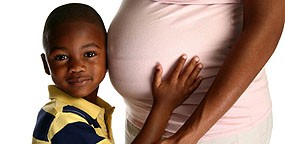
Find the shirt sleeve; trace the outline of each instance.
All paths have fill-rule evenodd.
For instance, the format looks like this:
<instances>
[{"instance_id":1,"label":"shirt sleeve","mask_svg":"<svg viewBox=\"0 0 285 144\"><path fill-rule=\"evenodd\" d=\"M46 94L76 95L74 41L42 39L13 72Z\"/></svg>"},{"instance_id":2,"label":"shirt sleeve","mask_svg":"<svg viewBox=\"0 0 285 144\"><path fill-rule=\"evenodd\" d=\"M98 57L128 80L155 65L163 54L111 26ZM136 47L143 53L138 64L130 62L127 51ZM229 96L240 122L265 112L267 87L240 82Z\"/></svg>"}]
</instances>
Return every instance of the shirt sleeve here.
<instances>
[{"instance_id":1,"label":"shirt sleeve","mask_svg":"<svg viewBox=\"0 0 285 144\"><path fill-rule=\"evenodd\" d=\"M55 134L51 140L52 144L93 144L100 143L105 140L105 138L98 135L92 126L82 122L76 122L68 124L58 132Z\"/></svg>"}]
</instances>

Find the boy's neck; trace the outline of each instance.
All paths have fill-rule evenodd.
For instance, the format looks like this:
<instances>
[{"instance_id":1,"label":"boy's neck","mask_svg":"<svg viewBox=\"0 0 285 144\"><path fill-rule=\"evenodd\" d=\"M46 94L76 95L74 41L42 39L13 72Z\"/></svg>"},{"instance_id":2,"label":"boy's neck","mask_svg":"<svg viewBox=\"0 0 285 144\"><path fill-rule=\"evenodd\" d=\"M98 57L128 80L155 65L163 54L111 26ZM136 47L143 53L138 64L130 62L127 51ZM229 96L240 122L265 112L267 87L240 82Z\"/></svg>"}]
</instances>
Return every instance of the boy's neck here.
<instances>
[{"instance_id":1,"label":"boy's neck","mask_svg":"<svg viewBox=\"0 0 285 144\"><path fill-rule=\"evenodd\" d=\"M83 98L88 101L94 104L97 104L97 95L99 86L98 88L88 95L84 97Z\"/></svg>"}]
</instances>

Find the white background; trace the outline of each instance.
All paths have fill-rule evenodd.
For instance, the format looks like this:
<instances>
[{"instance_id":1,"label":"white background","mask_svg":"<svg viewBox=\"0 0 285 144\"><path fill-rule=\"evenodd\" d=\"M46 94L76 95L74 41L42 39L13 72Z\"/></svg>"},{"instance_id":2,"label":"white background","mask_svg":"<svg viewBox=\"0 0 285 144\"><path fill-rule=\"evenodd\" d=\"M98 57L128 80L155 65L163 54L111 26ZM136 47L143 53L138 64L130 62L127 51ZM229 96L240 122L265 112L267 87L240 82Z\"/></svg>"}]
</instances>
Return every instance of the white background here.
<instances>
[{"instance_id":1,"label":"white background","mask_svg":"<svg viewBox=\"0 0 285 144\"><path fill-rule=\"evenodd\" d=\"M33 129L36 121L36 117L39 110L48 100L47 85L52 83L49 76L45 75L41 62L40 55L43 51L41 40L42 36L42 31L46 17L53 9L59 5L76 1L67 0L31 1L3 1L0 6L0 41L0 74L1 80L0 93L1 97L0 104L0 130L1 136L0 143L15 144L27 144L31 143ZM273 105L274 125L271 143L276 144L285 143L284 139L285 119L283 110L285 109L284 98L285 94L284 90L285 74L284 64L285 58L285 36L283 36L280 41L278 46L274 54L266 66ZM108 74L100 88L99 95L116 107L113 117L113 130L116 143L120 144L124 144L124 128L125 108L123 100L110 84ZM80 2L88 4L95 8L101 15L107 28L108 28L121 3L121 0L85 0Z\"/></svg>"}]
</instances>

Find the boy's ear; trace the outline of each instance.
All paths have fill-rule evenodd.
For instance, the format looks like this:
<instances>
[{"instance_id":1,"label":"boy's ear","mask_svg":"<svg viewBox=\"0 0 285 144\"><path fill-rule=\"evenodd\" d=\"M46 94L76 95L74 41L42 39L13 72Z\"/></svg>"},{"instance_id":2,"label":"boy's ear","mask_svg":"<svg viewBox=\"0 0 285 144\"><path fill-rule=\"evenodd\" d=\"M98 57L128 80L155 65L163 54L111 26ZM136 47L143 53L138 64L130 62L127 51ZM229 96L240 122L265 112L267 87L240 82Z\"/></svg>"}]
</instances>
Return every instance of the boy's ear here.
<instances>
[{"instance_id":1,"label":"boy's ear","mask_svg":"<svg viewBox=\"0 0 285 144\"><path fill-rule=\"evenodd\" d=\"M46 74L50 75L50 72L47 61L46 60L45 54L43 53L42 52L41 57L43 64Z\"/></svg>"}]
</instances>

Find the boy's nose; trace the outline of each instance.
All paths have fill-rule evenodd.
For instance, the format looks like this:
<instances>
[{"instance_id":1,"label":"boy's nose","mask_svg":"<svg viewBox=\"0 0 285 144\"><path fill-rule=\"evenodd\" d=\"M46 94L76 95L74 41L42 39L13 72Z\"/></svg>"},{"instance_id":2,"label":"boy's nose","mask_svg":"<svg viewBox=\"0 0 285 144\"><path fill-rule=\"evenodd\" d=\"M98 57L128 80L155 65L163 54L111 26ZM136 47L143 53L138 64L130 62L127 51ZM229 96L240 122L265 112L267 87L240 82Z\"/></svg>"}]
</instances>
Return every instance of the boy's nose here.
<instances>
[{"instance_id":1,"label":"boy's nose","mask_svg":"<svg viewBox=\"0 0 285 144\"><path fill-rule=\"evenodd\" d=\"M82 72L86 70L86 66L83 61L77 60L71 60L69 66L69 73L75 73Z\"/></svg>"}]
</instances>

